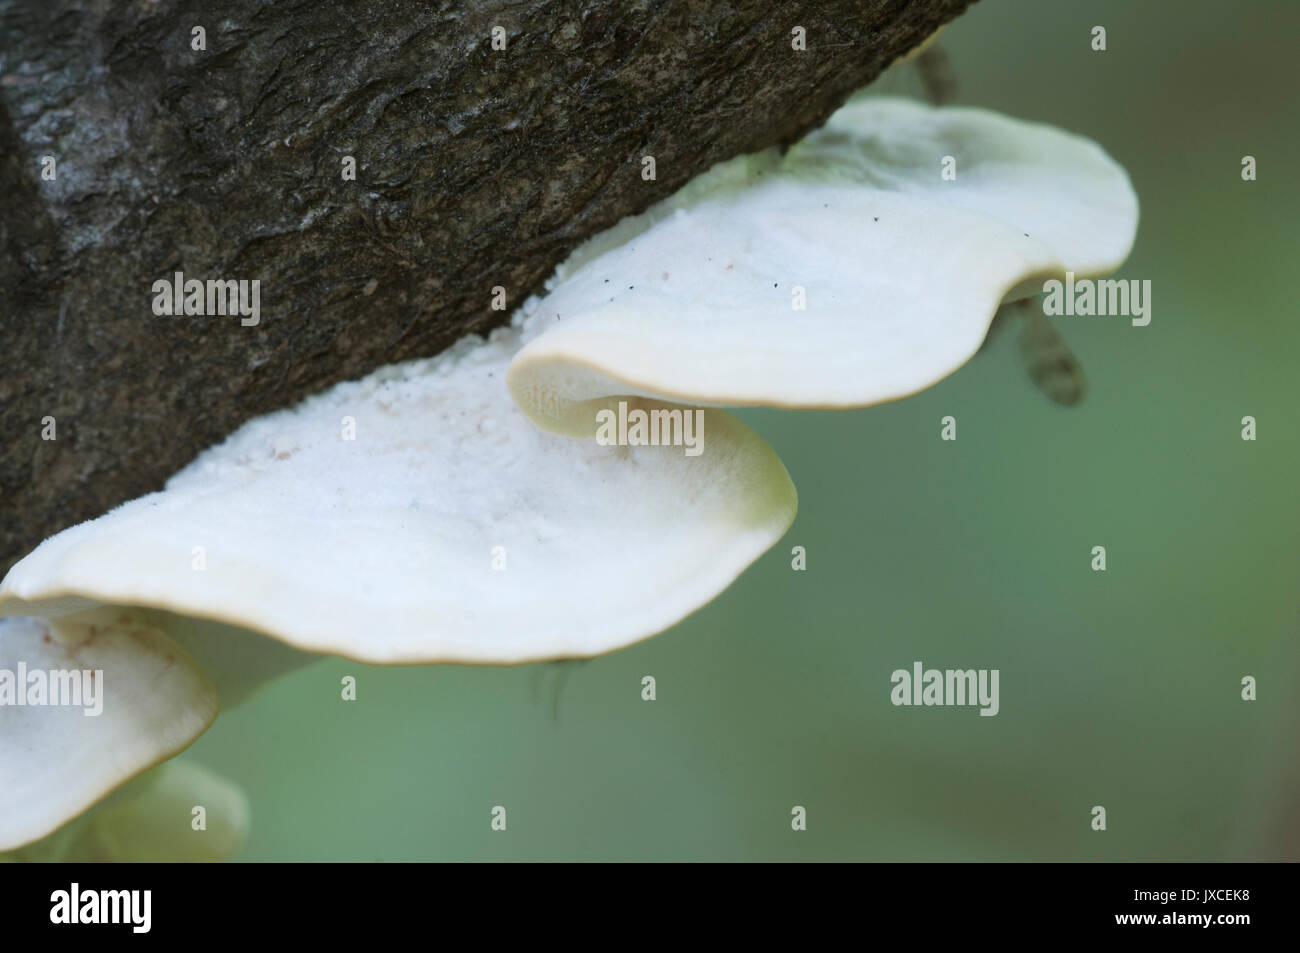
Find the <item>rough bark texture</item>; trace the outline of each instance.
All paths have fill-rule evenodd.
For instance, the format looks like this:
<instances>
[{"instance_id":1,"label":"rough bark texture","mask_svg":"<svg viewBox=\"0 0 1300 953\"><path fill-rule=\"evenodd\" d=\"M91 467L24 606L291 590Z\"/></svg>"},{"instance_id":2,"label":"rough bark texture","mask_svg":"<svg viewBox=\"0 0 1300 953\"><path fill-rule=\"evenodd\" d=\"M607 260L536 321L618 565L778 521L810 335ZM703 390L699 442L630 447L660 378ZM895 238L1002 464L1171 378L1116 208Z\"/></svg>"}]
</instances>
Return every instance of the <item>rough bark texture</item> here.
<instances>
[{"instance_id":1,"label":"rough bark texture","mask_svg":"<svg viewBox=\"0 0 1300 953\"><path fill-rule=\"evenodd\" d=\"M809 5L768 0L458 0L204 0L0 0L0 420L0 572L47 535L148 491L245 420L392 361L436 353L466 332L487 330L507 317L490 307L493 286L504 286L512 308L537 288L579 241L663 197L718 160L800 136L890 63L963 9L969 0L831 0ZM151 284L178 271L188 278L261 280L261 324L244 328L238 316L155 316ZM793 51L791 29L807 30L807 52ZM657 180L641 178L644 155L656 158ZM507 50L492 49L492 27L507 30ZM344 155L356 158L356 181L341 178ZM205 28L207 51L192 50L193 27ZM42 179L42 156L55 156L55 179ZM45 417L55 417L57 440L41 439Z\"/></svg>"}]
</instances>

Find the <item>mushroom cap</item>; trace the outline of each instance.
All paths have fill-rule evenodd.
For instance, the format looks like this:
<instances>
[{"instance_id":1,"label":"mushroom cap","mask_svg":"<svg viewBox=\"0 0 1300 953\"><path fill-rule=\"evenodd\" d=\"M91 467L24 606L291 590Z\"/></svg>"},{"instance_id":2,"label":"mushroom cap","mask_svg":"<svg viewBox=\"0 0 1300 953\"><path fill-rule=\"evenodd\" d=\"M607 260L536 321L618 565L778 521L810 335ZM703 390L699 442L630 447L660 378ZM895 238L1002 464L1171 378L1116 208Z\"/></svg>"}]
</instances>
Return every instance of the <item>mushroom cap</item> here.
<instances>
[{"instance_id":1,"label":"mushroom cap","mask_svg":"<svg viewBox=\"0 0 1300 953\"><path fill-rule=\"evenodd\" d=\"M115 862L212 862L228 860L243 846L249 832L251 811L246 793L233 782L184 757L160 765L137 780L137 787L118 802L108 803L97 810L68 860L103 859ZM205 829L192 829L192 810L196 805L204 808Z\"/></svg>"},{"instance_id":2,"label":"mushroom cap","mask_svg":"<svg viewBox=\"0 0 1300 953\"><path fill-rule=\"evenodd\" d=\"M151 768L106 796L100 803L41 839L13 851L0 852L0 862L183 862L224 861L236 854L247 838L251 813L247 797L239 785L182 756ZM196 831L192 825L194 806L205 808L205 828Z\"/></svg>"},{"instance_id":3,"label":"mushroom cap","mask_svg":"<svg viewBox=\"0 0 1300 953\"><path fill-rule=\"evenodd\" d=\"M675 446L601 446L540 432L513 404L502 380L518 344L518 330L507 328L484 340L467 338L436 358L388 367L361 381L342 384L289 410L256 419L204 454L157 492L50 538L12 569L0 586L0 614L55 616L96 604L146 606L251 629L305 650L379 663L512 663L604 653L664 630L714 597L783 534L795 515L795 491L777 455L752 430L724 411L704 410L703 452L694 457ZM350 418L356 439L342 439Z\"/></svg>"},{"instance_id":4,"label":"mushroom cap","mask_svg":"<svg viewBox=\"0 0 1300 953\"><path fill-rule=\"evenodd\" d=\"M865 98L851 102L783 156L775 149L723 163L643 215L626 221L577 249L523 323L525 345L510 367L509 385L521 407L541 426L561 433L583 432L594 401L613 395L636 395L701 404L852 408L897 399L926 388L956 370L978 350L999 303L1031 293L1048 277L1104 275L1125 260L1136 234L1137 202L1126 173L1093 142L1052 128L969 108L935 108L908 100ZM956 179L940 177L945 155L956 159ZM793 308L795 286L805 289L806 309Z\"/></svg>"},{"instance_id":5,"label":"mushroom cap","mask_svg":"<svg viewBox=\"0 0 1300 953\"><path fill-rule=\"evenodd\" d=\"M28 671L103 671L97 689L104 705L99 716L87 716L82 706L0 704L0 851L15 849L45 836L144 770L172 756L193 742L217 716L217 694L185 651L163 633L126 610L102 609L57 620L19 617L0 619L0 669L18 673L20 661Z\"/></svg>"}]
</instances>

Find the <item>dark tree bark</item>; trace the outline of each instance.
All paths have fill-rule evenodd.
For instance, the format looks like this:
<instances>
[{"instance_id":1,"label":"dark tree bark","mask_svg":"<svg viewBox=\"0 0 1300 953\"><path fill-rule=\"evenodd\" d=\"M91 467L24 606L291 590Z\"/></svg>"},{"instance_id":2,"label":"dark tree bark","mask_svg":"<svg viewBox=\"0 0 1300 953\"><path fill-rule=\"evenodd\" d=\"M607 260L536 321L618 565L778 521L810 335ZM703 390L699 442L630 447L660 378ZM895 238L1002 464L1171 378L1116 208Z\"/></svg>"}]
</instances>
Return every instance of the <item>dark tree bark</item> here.
<instances>
[{"instance_id":1,"label":"dark tree bark","mask_svg":"<svg viewBox=\"0 0 1300 953\"><path fill-rule=\"evenodd\" d=\"M493 286L504 286L511 308L536 290L576 243L667 195L718 160L797 137L964 7L970 0L833 0L807 5L776 0L459 0L0 0L0 420L0 572L47 535L161 486L168 476L245 420L395 360L434 354L465 333L485 331L508 317L490 307ZM156 316L151 285L179 271L187 278L260 280L260 324L246 328L238 316ZM791 49L794 26L806 28L806 53ZM644 155L655 156L657 179L642 179ZM506 28L507 48L493 50L492 27ZM356 157L356 181L341 178L346 155ZM206 30L206 51L191 48L196 26ZM41 178L44 156L55 157L54 179Z\"/></svg>"}]
</instances>

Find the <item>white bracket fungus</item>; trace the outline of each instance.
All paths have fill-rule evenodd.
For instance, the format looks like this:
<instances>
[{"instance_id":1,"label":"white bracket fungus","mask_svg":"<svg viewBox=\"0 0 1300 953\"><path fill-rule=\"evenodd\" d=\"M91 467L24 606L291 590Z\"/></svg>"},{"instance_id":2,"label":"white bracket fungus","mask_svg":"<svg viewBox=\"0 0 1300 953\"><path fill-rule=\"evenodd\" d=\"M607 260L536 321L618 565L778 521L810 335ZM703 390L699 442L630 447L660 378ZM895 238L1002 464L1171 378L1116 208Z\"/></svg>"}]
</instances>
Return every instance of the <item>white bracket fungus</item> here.
<instances>
[{"instance_id":1,"label":"white bracket fungus","mask_svg":"<svg viewBox=\"0 0 1300 953\"><path fill-rule=\"evenodd\" d=\"M960 367L977 351L1001 302L1034 293L1049 277L1105 275L1125 259L1135 236L1138 206L1126 173L1095 144L1069 133L972 108L934 108L907 100L863 97L843 107L822 127L782 155L776 149L726 162L642 215L626 221L580 248L524 322L525 346L510 367L509 386L525 412L544 428L575 435L587 432L593 409L613 395L636 395L695 404L855 408L904 397L930 386ZM939 175L943 156L958 157L960 171L952 182Z\"/></svg>"},{"instance_id":2,"label":"white bracket fungus","mask_svg":"<svg viewBox=\"0 0 1300 953\"><path fill-rule=\"evenodd\" d=\"M712 599L784 533L795 515L795 491L779 458L753 431L727 412L709 410L708 448L696 457L663 447L600 446L542 432L515 407L504 384L505 369L518 346L518 330L502 329L487 340L468 338L436 358L391 367L307 400L296 408L254 420L170 480L166 488L50 538L13 568L0 586L0 613L11 614L0 630L0 660L62 657L62 644L82 645L80 659L104 669L108 688L101 720L83 718L81 710L0 708L0 851L43 836L130 777L190 743L216 715L217 693L182 646L211 663L223 696L237 701L251 674L272 675L310 658L288 650L253 650L252 632L303 650L378 663L512 663L601 654L662 631ZM356 420L355 440L340 440L339 420ZM499 548L510 555L500 572L490 554ZM83 646L74 634L93 630L96 636Z\"/></svg>"},{"instance_id":3,"label":"white bracket fungus","mask_svg":"<svg viewBox=\"0 0 1300 953\"><path fill-rule=\"evenodd\" d=\"M1069 270L1086 277L1118 267L1133 242L1138 207L1125 173L1096 146L1069 134L971 109L940 109L885 98L853 101L784 156L774 150L722 164L668 200L581 246L558 272L549 295L487 340L467 338L436 358L394 366L249 423L152 494L46 540L0 582L0 612L25 616L0 622L0 661L62 660L103 669L108 691L101 719L84 718L80 709L0 707L0 851L40 839L132 776L187 746L213 720L218 697L235 702L254 683L324 653L375 663L511 663L602 654L663 630L710 600L785 533L795 514L795 490L772 448L725 410L708 409L708 445L699 452L570 440L554 434L596 437L600 413L631 397L636 411L686 411L681 405L863 406L915 393L954 371L980 347L998 306Z\"/></svg>"},{"instance_id":4,"label":"white bracket fungus","mask_svg":"<svg viewBox=\"0 0 1300 953\"><path fill-rule=\"evenodd\" d=\"M23 684L13 686L21 694L0 705L0 850L9 850L41 838L147 768L177 754L195 740L211 723L219 709L215 690L180 646L132 613L114 607L57 620L18 617L0 619L0 673L24 673ZM103 709L95 716L86 702L91 695L98 695ZM63 675L35 680L36 672ZM41 681L45 683L39 699L33 690ZM78 696L74 705L68 694L74 686Z\"/></svg>"},{"instance_id":5,"label":"white bracket fungus","mask_svg":"<svg viewBox=\"0 0 1300 953\"><path fill-rule=\"evenodd\" d=\"M13 852L0 853L0 862L204 862L228 860L236 854L248 836L251 813L247 797L239 786L182 756L142 773L75 820L58 828L53 834Z\"/></svg>"},{"instance_id":6,"label":"white bracket fungus","mask_svg":"<svg viewBox=\"0 0 1300 953\"><path fill-rule=\"evenodd\" d=\"M152 607L250 629L302 649L377 663L512 663L601 654L661 631L710 600L783 534L795 515L795 491L778 457L753 431L725 411L709 411L708 449L696 457L668 448L608 446L565 439L536 429L512 403L502 380L519 335L502 328L487 342L470 337L433 359L388 368L249 423L173 478L164 489L50 538L13 568L0 586L0 612L50 616L95 603ZM356 418L356 440L338 439L343 416ZM506 571L493 570L491 552L501 546L508 554ZM196 543L205 553L202 572L192 565Z\"/></svg>"}]
</instances>

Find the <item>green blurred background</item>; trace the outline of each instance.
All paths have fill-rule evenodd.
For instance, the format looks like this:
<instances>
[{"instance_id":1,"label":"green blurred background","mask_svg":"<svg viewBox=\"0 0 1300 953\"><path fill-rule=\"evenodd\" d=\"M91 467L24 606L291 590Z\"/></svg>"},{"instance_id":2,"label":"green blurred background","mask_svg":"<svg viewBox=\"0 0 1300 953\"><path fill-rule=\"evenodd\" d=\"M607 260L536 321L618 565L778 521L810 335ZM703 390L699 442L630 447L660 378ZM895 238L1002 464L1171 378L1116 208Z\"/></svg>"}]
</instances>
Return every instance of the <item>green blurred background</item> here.
<instances>
[{"instance_id":1,"label":"green blurred background","mask_svg":"<svg viewBox=\"0 0 1300 953\"><path fill-rule=\"evenodd\" d=\"M1098 140L1131 174L1143 209L1136 249L1119 276L1153 281L1153 323L1138 329L1121 318L1056 318L1089 376L1090 396L1074 411L1052 406L1029 385L1009 333L948 380L910 400L858 412L742 412L782 455L800 492L800 514L789 535L716 601L664 635L593 662L511 668L378 668L331 660L279 681L248 705L225 714L187 755L242 783L253 801L253 833L240 859L1161 860L1300 859L1300 714L1297 582L1297 223L1300 219L1295 2L1042 3L1035 0L982 0L941 35L959 81L958 102L1055 124ZM918 659L935 668L1000 668L1001 714L990 719L963 708L893 708L889 673ZM880 92L920 96L916 74L897 68L875 85ZM358 675L359 701L339 702L339 679ZM939 419L958 417L958 441L940 442ZM1091 546L1107 546L1108 572L1090 571ZM791 546L807 547L808 571L790 571ZM508 831L489 830L492 806L508 808ZM1258 182L1241 181L1244 154L1258 157ZM1107 27L1108 51L1090 51L1092 26ZM1258 418L1258 441L1240 440L1242 416ZM1242 676L1258 678L1258 701L1240 700ZM1108 831L1090 830L1091 807L1107 808ZM641 677L656 676L658 700L641 701ZM791 831L790 810L807 807L808 830Z\"/></svg>"}]
</instances>

